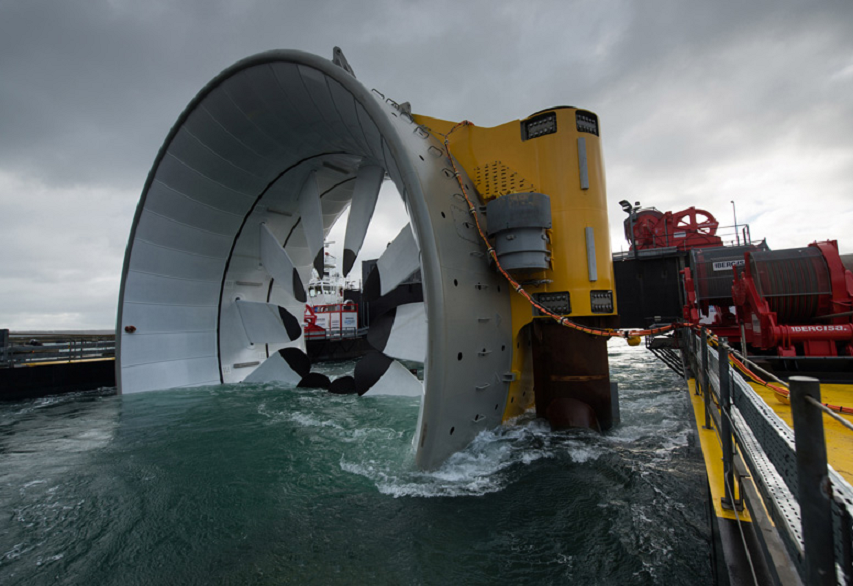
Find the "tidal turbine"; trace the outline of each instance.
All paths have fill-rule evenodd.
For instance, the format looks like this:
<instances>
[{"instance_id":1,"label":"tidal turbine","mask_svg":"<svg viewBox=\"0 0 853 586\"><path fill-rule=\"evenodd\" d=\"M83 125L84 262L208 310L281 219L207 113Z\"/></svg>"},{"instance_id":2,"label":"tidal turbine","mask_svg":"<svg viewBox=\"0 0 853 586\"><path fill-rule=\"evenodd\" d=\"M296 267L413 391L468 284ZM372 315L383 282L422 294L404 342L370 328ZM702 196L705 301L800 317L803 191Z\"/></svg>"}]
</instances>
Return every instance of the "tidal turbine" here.
<instances>
[{"instance_id":1,"label":"tidal turbine","mask_svg":"<svg viewBox=\"0 0 853 586\"><path fill-rule=\"evenodd\" d=\"M268 51L237 62L210 81L180 115L159 151L144 186L131 229L122 273L116 332L116 376L119 393L226 383L280 381L297 384L311 374L301 329L306 284L315 268L322 274L325 237L338 218L350 207L344 246L344 272L349 273L362 246L383 180L389 176L403 200L409 221L379 259L364 286L364 295L391 308L372 322L369 340L375 350L357 363L352 380L337 380L331 391L422 396L414 443L416 465L433 469L479 434L534 406L553 423L607 429L619 420L615 388L609 381L605 339L594 333L615 325L615 306L597 118L590 112L562 106L490 130L413 115L410 108L362 85L338 47L330 60L294 50ZM415 295L400 295L400 283L419 269L423 281ZM399 360L424 362L423 384ZM524 288L534 291L527 299L517 293Z\"/></svg>"}]
</instances>

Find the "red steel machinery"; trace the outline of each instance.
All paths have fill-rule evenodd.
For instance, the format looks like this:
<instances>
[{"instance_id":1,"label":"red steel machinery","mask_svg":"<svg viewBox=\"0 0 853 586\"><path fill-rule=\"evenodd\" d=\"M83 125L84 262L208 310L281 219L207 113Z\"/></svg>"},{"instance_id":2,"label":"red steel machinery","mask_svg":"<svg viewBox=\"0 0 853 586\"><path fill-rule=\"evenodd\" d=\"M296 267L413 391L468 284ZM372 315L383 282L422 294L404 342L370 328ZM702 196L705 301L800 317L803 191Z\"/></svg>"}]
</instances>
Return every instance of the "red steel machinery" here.
<instances>
[{"instance_id":1,"label":"red steel machinery","mask_svg":"<svg viewBox=\"0 0 853 586\"><path fill-rule=\"evenodd\" d=\"M744 245L726 246L717 234L719 224L709 212L692 207L680 212L661 212L654 208L642 208L623 200L622 207L630 215L625 221L625 231L637 258L648 264L653 276L664 270L648 263L668 261L670 254L681 275L684 324L702 325L735 344L744 342L757 354L787 358L853 356L853 275L843 265L836 240L815 242L804 248L770 251L764 241L752 243L744 230ZM643 272L637 269L624 280L623 290L637 291ZM635 313L649 316L645 301Z\"/></svg>"},{"instance_id":2,"label":"red steel machinery","mask_svg":"<svg viewBox=\"0 0 853 586\"><path fill-rule=\"evenodd\" d=\"M675 247L680 250L686 250L698 247L708 248L722 246L723 242L716 234L719 222L707 211L692 207L678 212L661 212L654 208L643 208L635 211L624 221L626 239L633 243L632 247L642 250L656 248Z\"/></svg>"},{"instance_id":3,"label":"red steel machinery","mask_svg":"<svg viewBox=\"0 0 853 586\"><path fill-rule=\"evenodd\" d=\"M737 343L740 339L740 324L734 309L734 302L732 297L733 267L743 266L745 253L768 250L764 241L740 246L717 247L705 249L697 248L690 250L688 257L688 267L681 271L683 280L685 301L683 317L686 322L695 324L702 323L712 328L717 335L724 336Z\"/></svg>"},{"instance_id":4,"label":"red steel machinery","mask_svg":"<svg viewBox=\"0 0 853 586\"><path fill-rule=\"evenodd\" d=\"M743 324L745 340L751 347L765 351L774 350L779 357L808 356L812 357L853 356L853 274L845 269L840 258L836 240L812 243L808 247L774 251L753 251L745 253L745 262L742 267L734 266L735 276L732 288L732 296L739 322Z\"/></svg>"}]
</instances>

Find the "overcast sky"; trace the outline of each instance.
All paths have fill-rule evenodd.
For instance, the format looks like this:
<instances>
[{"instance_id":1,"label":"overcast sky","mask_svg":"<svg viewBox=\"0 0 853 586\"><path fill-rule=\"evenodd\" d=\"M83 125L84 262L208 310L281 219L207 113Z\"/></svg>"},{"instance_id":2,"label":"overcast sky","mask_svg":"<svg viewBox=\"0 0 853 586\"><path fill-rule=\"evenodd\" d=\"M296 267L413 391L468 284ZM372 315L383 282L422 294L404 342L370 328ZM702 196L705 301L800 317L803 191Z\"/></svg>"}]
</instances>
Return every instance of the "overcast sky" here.
<instances>
[{"instance_id":1,"label":"overcast sky","mask_svg":"<svg viewBox=\"0 0 853 586\"><path fill-rule=\"evenodd\" d=\"M123 256L135 207L154 157L176 118L205 83L236 60L271 48L293 48L331 57L333 45L342 47L360 82L400 101L411 101L415 112L492 127L553 105L570 104L597 112L601 121L614 249L621 247L622 198L674 212L695 204L731 226L734 199L739 223L750 223L753 238L766 236L772 249L803 246L816 239L838 239L843 253L853 249L853 2L538 1L315 1L0 0L0 329L113 328ZM370 246L383 247L388 238L383 231ZM388 220L387 233L399 228Z\"/></svg>"}]
</instances>

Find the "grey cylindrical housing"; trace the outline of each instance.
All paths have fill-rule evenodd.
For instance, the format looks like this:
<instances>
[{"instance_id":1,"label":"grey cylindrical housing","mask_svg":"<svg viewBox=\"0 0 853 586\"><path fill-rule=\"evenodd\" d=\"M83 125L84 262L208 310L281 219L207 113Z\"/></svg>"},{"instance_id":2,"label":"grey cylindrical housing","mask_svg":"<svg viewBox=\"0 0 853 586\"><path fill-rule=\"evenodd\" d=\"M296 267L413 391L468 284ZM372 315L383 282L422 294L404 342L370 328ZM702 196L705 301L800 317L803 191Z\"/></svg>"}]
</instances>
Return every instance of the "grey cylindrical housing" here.
<instances>
[{"instance_id":1,"label":"grey cylindrical housing","mask_svg":"<svg viewBox=\"0 0 853 586\"><path fill-rule=\"evenodd\" d=\"M544 230L551 228L550 196L540 193L532 192L510 194L498 197L487 204L488 230L489 236L495 238L495 249L501 266L508 271L533 270L546 269L550 267L549 241Z\"/></svg>"}]
</instances>

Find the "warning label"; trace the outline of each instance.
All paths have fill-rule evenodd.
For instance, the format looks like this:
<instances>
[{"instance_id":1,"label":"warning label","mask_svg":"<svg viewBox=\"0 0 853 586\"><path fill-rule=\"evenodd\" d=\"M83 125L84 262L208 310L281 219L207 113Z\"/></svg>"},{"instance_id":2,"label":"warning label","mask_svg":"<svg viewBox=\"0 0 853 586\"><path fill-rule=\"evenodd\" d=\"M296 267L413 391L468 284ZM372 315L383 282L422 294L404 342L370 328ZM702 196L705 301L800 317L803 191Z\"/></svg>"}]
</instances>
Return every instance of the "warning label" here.
<instances>
[{"instance_id":1,"label":"warning label","mask_svg":"<svg viewBox=\"0 0 853 586\"><path fill-rule=\"evenodd\" d=\"M713 271L723 271L730 270L734 266L742 266L746 263L744 259L735 259L737 260L719 261L713 263Z\"/></svg>"}]
</instances>

